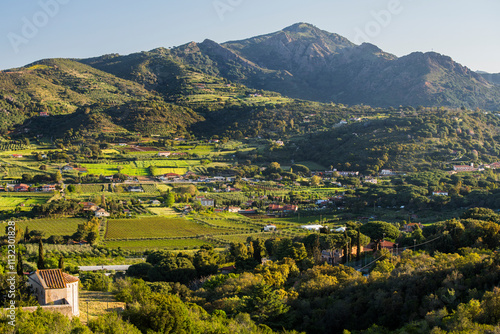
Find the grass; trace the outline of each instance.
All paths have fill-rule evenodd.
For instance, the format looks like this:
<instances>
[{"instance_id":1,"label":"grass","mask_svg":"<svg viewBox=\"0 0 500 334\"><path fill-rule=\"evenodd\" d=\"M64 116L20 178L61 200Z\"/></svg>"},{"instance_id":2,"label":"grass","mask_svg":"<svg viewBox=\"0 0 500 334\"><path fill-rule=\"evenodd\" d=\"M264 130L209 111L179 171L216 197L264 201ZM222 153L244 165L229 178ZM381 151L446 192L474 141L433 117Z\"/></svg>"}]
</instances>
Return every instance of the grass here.
<instances>
[{"instance_id":1,"label":"grass","mask_svg":"<svg viewBox=\"0 0 500 334\"><path fill-rule=\"evenodd\" d=\"M148 210L152 212L154 214L160 216L168 216L173 217L171 216L176 216L177 214L172 208L158 207L148 207Z\"/></svg>"},{"instance_id":2,"label":"grass","mask_svg":"<svg viewBox=\"0 0 500 334\"><path fill-rule=\"evenodd\" d=\"M130 219L110 219L107 224L106 239L129 239L152 238L169 238L190 237L204 235L215 235L230 232L228 229L218 229L199 224L191 220L178 218L150 217L152 218Z\"/></svg>"},{"instance_id":3,"label":"grass","mask_svg":"<svg viewBox=\"0 0 500 334\"><path fill-rule=\"evenodd\" d=\"M88 319L92 320L102 315L112 312L119 312L125 308L125 303L121 302L117 302L111 292L91 291L79 290L79 304L80 314L79 318L83 323L87 323Z\"/></svg>"},{"instance_id":4,"label":"grass","mask_svg":"<svg viewBox=\"0 0 500 334\"><path fill-rule=\"evenodd\" d=\"M24 231L27 226L30 231L35 230L43 231L45 234L45 238L53 235L61 235L61 236L74 234L77 230L78 225L87 221L86 219L78 218L71 218L53 219L50 218L46 219L36 219L16 222L16 227L20 228ZM5 235L5 228L0 229L0 235Z\"/></svg>"}]
</instances>

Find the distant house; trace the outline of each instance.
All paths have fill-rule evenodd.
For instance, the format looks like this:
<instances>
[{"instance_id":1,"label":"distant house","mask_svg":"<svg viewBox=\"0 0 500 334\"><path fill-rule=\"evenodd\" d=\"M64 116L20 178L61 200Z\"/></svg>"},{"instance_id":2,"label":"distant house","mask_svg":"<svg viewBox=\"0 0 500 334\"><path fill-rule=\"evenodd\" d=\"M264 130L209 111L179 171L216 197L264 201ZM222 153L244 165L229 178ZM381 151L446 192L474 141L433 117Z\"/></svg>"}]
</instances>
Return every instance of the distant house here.
<instances>
[{"instance_id":1,"label":"distant house","mask_svg":"<svg viewBox=\"0 0 500 334\"><path fill-rule=\"evenodd\" d=\"M93 212L97 210L98 208L96 204L91 202L80 202L79 204L83 206L83 211L91 211Z\"/></svg>"},{"instance_id":2,"label":"distant house","mask_svg":"<svg viewBox=\"0 0 500 334\"><path fill-rule=\"evenodd\" d=\"M110 215L111 214L102 208L99 209L94 212L96 218L97 217L99 218L104 217L109 217Z\"/></svg>"},{"instance_id":3,"label":"distant house","mask_svg":"<svg viewBox=\"0 0 500 334\"><path fill-rule=\"evenodd\" d=\"M380 173L380 175L385 176L387 176L394 175L394 172L392 170L388 169L382 169Z\"/></svg>"},{"instance_id":4,"label":"distant house","mask_svg":"<svg viewBox=\"0 0 500 334\"><path fill-rule=\"evenodd\" d=\"M74 169L72 166L68 165L64 166L62 168L63 171L70 171Z\"/></svg>"},{"instance_id":5,"label":"distant house","mask_svg":"<svg viewBox=\"0 0 500 334\"><path fill-rule=\"evenodd\" d=\"M379 244L380 249L385 249L390 250L394 249L394 247L395 243L388 241L381 241ZM376 251L376 243L372 242L370 243L364 247L365 249L365 251Z\"/></svg>"},{"instance_id":6,"label":"distant house","mask_svg":"<svg viewBox=\"0 0 500 334\"><path fill-rule=\"evenodd\" d=\"M228 206L227 209L228 212L233 213L238 213L241 209L240 207Z\"/></svg>"},{"instance_id":7,"label":"distant house","mask_svg":"<svg viewBox=\"0 0 500 334\"><path fill-rule=\"evenodd\" d=\"M171 154L171 152L160 152L159 151L158 156L163 157L169 157Z\"/></svg>"},{"instance_id":8,"label":"distant house","mask_svg":"<svg viewBox=\"0 0 500 334\"><path fill-rule=\"evenodd\" d=\"M275 227L277 226L273 224L269 224L265 226L264 226L263 230L265 231L263 232L268 232L275 231L277 227Z\"/></svg>"},{"instance_id":9,"label":"distant house","mask_svg":"<svg viewBox=\"0 0 500 334\"><path fill-rule=\"evenodd\" d=\"M475 171L476 169L475 167L474 169L474 164L470 164L472 165L454 165L453 168L454 171L460 172Z\"/></svg>"},{"instance_id":10,"label":"distant house","mask_svg":"<svg viewBox=\"0 0 500 334\"><path fill-rule=\"evenodd\" d=\"M159 205L162 203L158 200L152 200L151 203L153 205Z\"/></svg>"},{"instance_id":11,"label":"distant house","mask_svg":"<svg viewBox=\"0 0 500 334\"><path fill-rule=\"evenodd\" d=\"M288 204L283 207L283 212L287 213L291 212L295 212L298 211L298 206L296 205L292 205Z\"/></svg>"},{"instance_id":12,"label":"distant house","mask_svg":"<svg viewBox=\"0 0 500 334\"><path fill-rule=\"evenodd\" d=\"M40 111L39 116L44 117L48 117L49 116L48 112L41 112Z\"/></svg>"},{"instance_id":13,"label":"distant house","mask_svg":"<svg viewBox=\"0 0 500 334\"><path fill-rule=\"evenodd\" d=\"M435 191L434 193L433 191L433 196L448 196L448 192L442 191Z\"/></svg>"},{"instance_id":14,"label":"distant house","mask_svg":"<svg viewBox=\"0 0 500 334\"><path fill-rule=\"evenodd\" d=\"M60 269L45 269L41 270L37 270L28 276L28 283L31 287L39 303L42 307L46 305L69 305L71 308L71 314L74 316L79 316L79 294L78 285L79 279L64 272Z\"/></svg>"},{"instance_id":15,"label":"distant house","mask_svg":"<svg viewBox=\"0 0 500 334\"><path fill-rule=\"evenodd\" d=\"M19 184L14 186L14 191L19 192L28 192L30 188L28 185L24 184Z\"/></svg>"},{"instance_id":16,"label":"distant house","mask_svg":"<svg viewBox=\"0 0 500 334\"><path fill-rule=\"evenodd\" d=\"M202 198L198 198L198 199L203 207L213 207L215 204L215 200L213 199Z\"/></svg>"},{"instance_id":17,"label":"distant house","mask_svg":"<svg viewBox=\"0 0 500 334\"><path fill-rule=\"evenodd\" d=\"M143 188L140 186L130 186L126 188L126 191L129 192L144 192Z\"/></svg>"},{"instance_id":18,"label":"distant house","mask_svg":"<svg viewBox=\"0 0 500 334\"><path fill-rule=\"evenodd\" d=\"M302 226L301 227L301 228L306 229L312 231L318 231L322 228L324 227L321 225L304 225Z\"/></svg>"},{"instance_id":19,"label":"distant house","mask_svg":"<svg viewBox=\"0 0 500 334\"><path fill-rule=\"evenodd\" d=\"M23 155L21 154L12 154L12 157L15 158L23 158Z\"/></svg>"},{"instance_id":20,"label":"distant house","mask_svg":"<svg viewBox=\"0 0 500 334\"><path fill-rule=\"evenodd\" d=\"M56 186L54 185L43 185L42 187L42 191L45 192L51 192L56 190Z\"/></svg>"},{"instance_id":21,"label":"distant house","mask_svg":"<svg viewBox=\"0 0 500 334\"><path fill-rule=\"evenodd\" d=\"M402 231L405 232L410 233L417 229L423 229L423 225L420 223L410 223L403 226Z\"/></svg>"}]
</instances>

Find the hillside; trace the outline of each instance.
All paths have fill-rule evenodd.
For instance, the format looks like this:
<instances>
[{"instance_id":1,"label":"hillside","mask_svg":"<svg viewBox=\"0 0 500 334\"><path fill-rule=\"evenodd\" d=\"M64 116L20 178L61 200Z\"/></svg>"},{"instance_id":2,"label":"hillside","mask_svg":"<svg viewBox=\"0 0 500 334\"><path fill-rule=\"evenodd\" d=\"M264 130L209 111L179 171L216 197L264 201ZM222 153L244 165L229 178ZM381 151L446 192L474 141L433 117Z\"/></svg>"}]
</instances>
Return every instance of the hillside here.
<instances>
[{"instance_id":1,"label":"hillside","mask_svg":"<svg viewBox=\"0 0 500 334\"><path fill-rule=\"evenodd\" d=\"M138 83L122 79L78 62L66 59L50 59L40 61L22 68L0 72L0 110L4 115L1 122L0 131L6 133L14 125L25 124L19 130L26 134L47 133L58 136L70 129L88 132L109 132L129 130L145 133L160 132L175 132L185 128L194 122L203 119L191 110L166 103L156 92L148 90ZM40 112L46 112L50 117L40 117ZM159 125L152 126L155 122Z\"/></svg>"},{"instance_id":2,"label":"hillside","mask_svg":"<svg viewBox=\"0 0 500 334\"><path fill-rule=\"evenodd\" d=\"M488 163L496 162L500 153L500 118L490 113L461 110L448 110L440 109L402 110L398 112L389 112L386 116L366 118L343 125L339 125L328 131L319 132L306 138L298 138L281 154L293 157L296 161L309 160L316 161L326 166L332 166L340 170L354 170L376 174L383 169L390 169L411 172L419 170L444 169L451 169L453 165Z\"/></svg>"}]
</instances>

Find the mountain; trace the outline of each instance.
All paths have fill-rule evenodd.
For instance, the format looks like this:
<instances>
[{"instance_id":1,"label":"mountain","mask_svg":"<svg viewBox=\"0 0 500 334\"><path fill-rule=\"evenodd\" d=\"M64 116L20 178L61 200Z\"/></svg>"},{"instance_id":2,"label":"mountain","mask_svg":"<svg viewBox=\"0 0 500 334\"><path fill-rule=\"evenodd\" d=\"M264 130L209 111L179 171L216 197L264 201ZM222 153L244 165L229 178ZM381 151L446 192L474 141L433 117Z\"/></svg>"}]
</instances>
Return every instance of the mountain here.
<instances>
[{"instance_id":1,"label":"mountain","mask_svg":"<svg viewBox=\"0 0 500 334\"><path fill-rule=\"evenodd\" d=\"M480 72L476 72L489 82L494 84L496 85L500 85L500 73L492 74L494 73Z\"/></svg>"},{"instance_id":2,"label":"mountain","mask_svg":"<svg viewBox=\"0 0 500 334\"><path fill-rule=\"evenodd\" d=\"M274 91L293 98L348 104L365 104L384 107L404 105L441 106L495 109L500 108L500 88L480 75L455 62L449 57L432 52L425 53L417 52L399 58L367 43L356 45L340 35L327 32L305 23L298 23L280 31L239 41L232 41L221 44L208 40L198 43L193 42L171 49L162 48L126 56L115 55L81 60L81 62L126 79L138 82L169 97L181 93L189 84L185 77L204 75L242 84L250 88Z\"/></svg>"}]
</instances>

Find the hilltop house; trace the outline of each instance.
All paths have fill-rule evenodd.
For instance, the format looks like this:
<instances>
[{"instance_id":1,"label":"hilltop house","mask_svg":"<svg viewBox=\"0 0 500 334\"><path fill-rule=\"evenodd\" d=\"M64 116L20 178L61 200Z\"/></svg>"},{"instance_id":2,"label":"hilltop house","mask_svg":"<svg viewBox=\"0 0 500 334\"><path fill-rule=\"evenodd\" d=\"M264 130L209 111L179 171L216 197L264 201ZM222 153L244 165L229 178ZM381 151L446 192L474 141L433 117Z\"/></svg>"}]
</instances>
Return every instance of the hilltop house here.
<instances>
[{"instance_id":1,"label":"hilltop house","mask_svg":"<svg viewBox=\"0 0 500 334\"><path fill-rule=\"evenodd\" d=\"M75 277L65 273L60 269L44 269L42 270L37 270L28 276L28 283L31 287L38 301L42 307L49 304L54 305L70 305L73 316L79 316L79 294L78 285L79 279Z\"/></svg>"}]
</instances>

